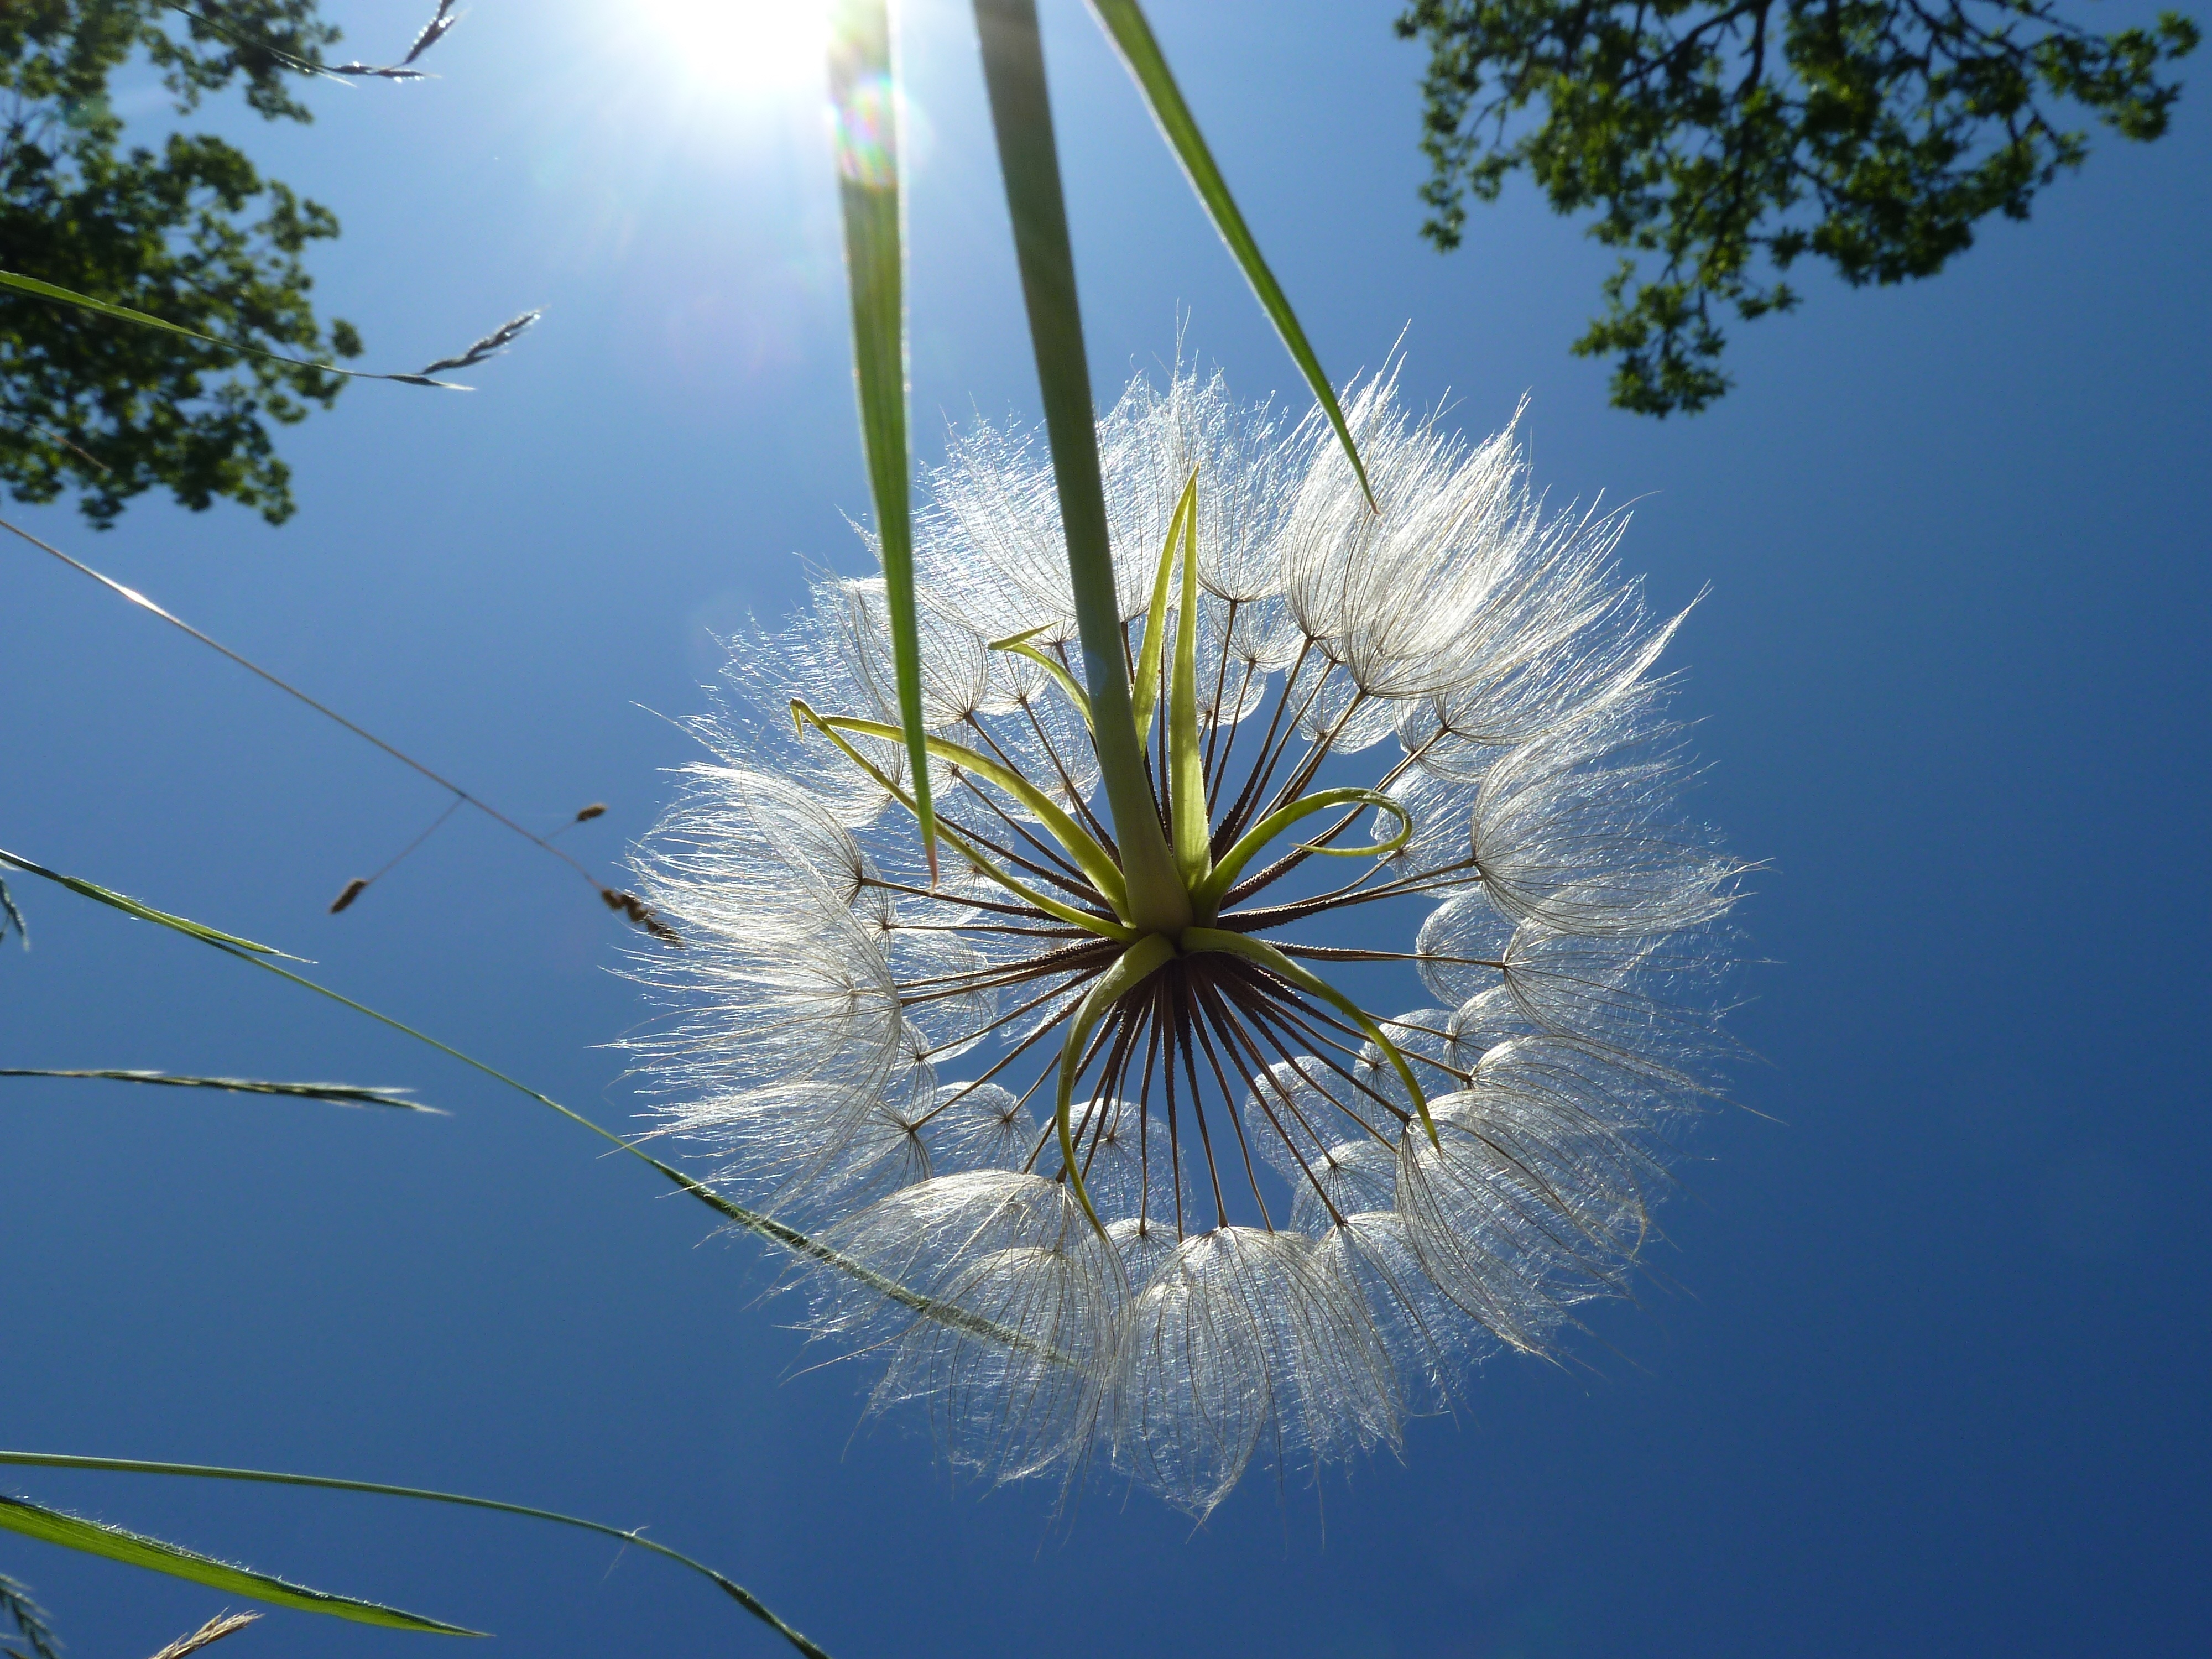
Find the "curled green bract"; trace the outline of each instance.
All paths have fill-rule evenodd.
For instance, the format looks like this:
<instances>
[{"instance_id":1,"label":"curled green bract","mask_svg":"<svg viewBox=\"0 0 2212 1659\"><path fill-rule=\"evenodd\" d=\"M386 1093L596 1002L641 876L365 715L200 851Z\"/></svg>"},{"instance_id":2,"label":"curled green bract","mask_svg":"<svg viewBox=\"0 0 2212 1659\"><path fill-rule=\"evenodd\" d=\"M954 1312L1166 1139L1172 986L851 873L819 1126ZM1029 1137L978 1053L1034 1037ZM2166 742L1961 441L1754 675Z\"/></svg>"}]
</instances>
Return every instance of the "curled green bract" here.
<instances>
[{"instance_id":1,"label":"curled green bract","mask_svg":"<svg viewBox=\"0 0 2212 1659\"><path fill-rule=\"evenodd\" d=\"M1210 917L1249 861L1291 825L1316 813L1340 806L1366 805L1391 814L1400 822L1399 833L1385 842L1368 846L1338 848L1311 843L1299 843L1299 851L1342 857L1388 857L1403 847L1413 833L1413 819L1400 803L1378 791L1345 787L1316 792L1291 803L1261 821L1224 855L1211 872L1193 891L1193 904Z\"/></svg>"},{"instance_id":2,"label":"curled green bract","mask_svg":"<svg viewBox=\"0 0 2212 1659\"><path fill-rule=\"evenodd\" d=\"M1034 645L1030 641L1050 624L1042 624L1016 635L986 642L988 650L1018 655L1043 668L1081 714L1087 729L1096 732L1089 696L1066 666Z\"/></svg>"},{"instance_id":3,"label":"curled green bract","mask_svg":"<svg viewBox=\"0 0 2212 1659\"><path fill-rule=\"evenodd\" d=\"M1225 930L1195 927L1184 931L1180 942L1184 951L1217 951L1239 956L1259 964L1281 980L1329 1003L1355 1023L1382 1050L1411 1096L1419 1118L1432 1145L1441 1150L1441 1143L1430 1114L1425 1093L1401 1051L1386 1036L1377 1024L1352 1000L1261 939Z\"/></svg>"},{"instance_id":4,"label":"curled green bract","mask_svg":"<svg viewBox=\"0 0 2212 1659\"><path fill-rule=\"evenodd\" d=\"M1094 983L1073 1017L1061 1052L1056 1097L1055 1121L1066 1178L1085 1215L1103 1237L1104 1231L1085 1188L1070 1127L1073 1091L1083 1066L1085 1048L1095 1030L1116 1002L1178 954L1176 944L1164 935L1154 933L1139 939Z\"/></svg>"}]
</instances>

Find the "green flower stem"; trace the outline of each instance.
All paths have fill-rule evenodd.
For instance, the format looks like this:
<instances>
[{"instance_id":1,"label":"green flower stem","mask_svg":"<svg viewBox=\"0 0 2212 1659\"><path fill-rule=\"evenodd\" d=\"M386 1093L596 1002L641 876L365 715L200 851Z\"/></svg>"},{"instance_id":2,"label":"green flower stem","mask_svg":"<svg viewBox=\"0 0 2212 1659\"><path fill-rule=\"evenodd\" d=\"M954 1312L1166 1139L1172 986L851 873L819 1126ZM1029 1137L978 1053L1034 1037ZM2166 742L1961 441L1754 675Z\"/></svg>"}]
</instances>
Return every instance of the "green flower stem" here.
<instances>
[{"instance_id":1,"label":"green flower stem","mask_svg":"<svg viewBox=\"0 0 2212 1659\"><path fill-rule=\"evenodd\" d=\"M1441 1150L1440 1141L1428 1108L1425 1094L1402 1054L1362 1008L1329 984L1290 960L1272 945L1249 935L1195 926L1184 931L1179 943L1185 952L1215 951L1242 957L1258 964L1283 981L1329 1003L1356 1024L1383 1052L1407 1090L1431 1144Z\"/></svg>"},{"instance_id":2,"label":"green flower stem","mask_svg":"<svg viewBox=\"0 0 2212 1659\"><path fill-rule=\"evenodd\" d=\"M1034 0L975 0L984 70L1038 373L1067 549L1073 598L1094 723L1094 740L1128 893L1127 920L1143 931L1172 936L1188 924L1192 909L1164 834L1135 733L1075 276Z\"/></svg>"}]
</instances>

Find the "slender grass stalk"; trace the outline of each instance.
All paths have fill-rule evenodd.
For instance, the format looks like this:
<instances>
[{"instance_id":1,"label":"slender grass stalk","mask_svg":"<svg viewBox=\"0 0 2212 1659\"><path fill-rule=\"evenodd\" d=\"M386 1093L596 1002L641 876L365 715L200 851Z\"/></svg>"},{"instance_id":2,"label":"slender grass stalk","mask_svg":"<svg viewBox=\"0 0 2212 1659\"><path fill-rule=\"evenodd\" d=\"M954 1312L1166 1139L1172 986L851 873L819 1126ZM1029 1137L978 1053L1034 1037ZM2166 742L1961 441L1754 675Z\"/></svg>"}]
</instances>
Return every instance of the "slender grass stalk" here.
<instances>
[{"instance_id":1,"label":"slender grass stalk","mask_svg":"<svg viewBox=\"0 0 2212 1659\"><path fill-rule=\"evenodd\" d=\"M33 277L0 269L0 285L46 300L75 306L109 318L159 330L234 352L337 376L421 386L466 392L476 388L434 378L437 372L483 362L538 319L538 311L524 312L459 354L438 360L413 374L355 370L325 362L296 358L210 335L137 310L101 300Z\"/></svg>"},{"instance_id":2,"label":"slender grass stalk","mask_svg":"<svg viewBox=\"0 0 2212 1659\"><path fill-rule=\"evenodd\" d=\"M957 1305L926 1297L776 1219L738 1205L594 1121L481 1060L391 1016L278 965L272 958L283 952L160 910L82 878L64 875L0 848L0 866L50 881L134 917L171 928L318 994L452 1058L578 1125L649 1167L673 1185L735 1225L844 1274L925 1318L1065 1364L1073 1360Z\"/></svg>"},{"instance_id":3,"label":"slender grass stalk","mask_svg":"<svg viewBox=\"0 0 2212 1659\"><path fill-rule=\"evenodd\" d=\"M717 1571L635 1530L623 1528L540 1508L429 1489L275 1471L0 1449L0 1465L141 1474L288 1486L392 1497L449 1504L540 1520L619 1540L674 1562L705 1577L759 1620L769 1625L810 1659L830 1659L819 1646L784 1622L753 1595Z\"/></svg>"},{"instance_id":4,"label":"slender grass stalk","mask_svg":"<svg viewBox=\"0 0 2212 1659\"><path fill-rule=\"evenodd\" d=\"M348 732L380 750L504 828L567 864L592 886L609 908L621 911L637 925L668 943L682 942L634 896L602 883L577 859L468 790L269 670L191 625L144 595L5 519L0 519L0 529L9 532L222 655ZM334 909L342 909L358 896L359 889L351 886ZM0 891L0 901L20 929L21 921Z\"/></svg>"}]
</instances>

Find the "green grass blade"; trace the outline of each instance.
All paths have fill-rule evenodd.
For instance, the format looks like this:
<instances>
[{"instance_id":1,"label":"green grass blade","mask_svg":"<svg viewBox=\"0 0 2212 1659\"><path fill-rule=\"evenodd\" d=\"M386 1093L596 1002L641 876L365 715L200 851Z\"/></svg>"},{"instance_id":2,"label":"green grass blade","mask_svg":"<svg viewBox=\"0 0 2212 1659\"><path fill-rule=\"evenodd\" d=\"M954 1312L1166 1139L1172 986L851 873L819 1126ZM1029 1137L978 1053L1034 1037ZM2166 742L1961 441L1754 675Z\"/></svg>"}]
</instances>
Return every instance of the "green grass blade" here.
<instances>
[{"instance_id":1,"label":"green grass blade","mask_svg":"<svg viewBox=\"0 0 2212 1659\"><path fill-rule=\"evenodd\" d=\"M0 864L40 876L81 894L161 920L192 938L374 1021L458 1061L586 1129L647 1166L728 1221L849 1277L921 1316L1069 1364L1075 1361L955 1304L930 1298L809 1237L781 1221L740 1206L589 1118L470 1054L381 1012L278 965L263 946L248 945L232 936L144 907L97 885L65 876L0 849Z\"/></svg>"},{"instance_id":2,"label":"green grass blade","mask_svg":"<svg viewBox=\"0 0 2212 1659\"><path fill-rule=\"evenodd\" d=\"M222 1562L160 1540L84 1519L0 1494L0 1528L44 1541L178 1577L262 1602L386 1627L425 1633L475 1636L484 1634L380 1604L325 1592Z\"/></svg>"},{"instance_id":3,"label":"green grass blade","mask_svg":"<svg viewBox=\"0 0 2212 1659\"><path fill-rule=\"evenodd\" d=\"M52 881L79 895L114 908L135 918L166 927L205 942L232 950L270 957L286 956L274 948L149 907L129 896L85 880L60 874L0 848L0 865ZM288 956L286 960L302 960Z\"/></svg>"},{"instance_id":4,"label":"green grass blade","mask_svg":"<svg viewBox=\"0 0 2212 1659\"><path fill-rule=\"evenodd\" d=\"M438 1109L408 1098L407 1090L338 1084L293 1082L177 1074L138 1069L75 1069L0 1067L0 1077L110 1080L136 1084L298 1097L349 1106L376 1106L443 1115Z\"/></svg>"},{"instance_id":5,"label":"green grass blade","mask_svg":"<svg viewBox=\"0 0 2212 1659\"><path fill-rule=\"evenodd\" d=\"M1120 52L1163 134L1182 163L1194 189L1333 426L1372 507L1376 502L1363 463L1334 391L1290 304L1257 246L1170 71L1137 0L1091 0L1093 10Z\"/></svg>"},{"instance_id":6,"label":"green grass blade","mask_svg":"<svg viewBox=\"0 0 2212 1659\"><path fill-rule=\"evenodd\" d=\"M96 299L40 279L0 270L0 285L41 298L77 307L109 318L162 331L231 351L331 375L464 391L474 388L436 379L428 371L413 374L381 373L349 369L330 363L304 360L222 339L135 309ZM460 366L463 357L442 360L433 368ZM507 328L520 332L513 323Z\"/></svg>"},{"instance_id":7,"label":"green grass blade","mask_svg":"<svg viewBox=\"0 0 2212 1659\"><path fill-rule=\"evenodd\" d=\"M899 124L887 0L837 0L831 16L830 66L860 419L885 581L899 712L913 774L916 815L933 876L936 867L936 837L926 750L911 523Z\"/></svg>"},{"instance_id":8,"label":"green grass blade","mask_svg":"<svg viewBox=\"0 0 2212 1659\"><path fill-rule=\"evenodd\" d=\"M275 1471L0 1449L0 1465L154 1474L287 1486L392 1497L460 1506L548 1522L619 1540L674 1562L704 1577L750 1612L777 1631L809 1659L830 1659L821 1648L783 1621L750 1593L721 1573L638 1532L536 1507L434 1490Z\"/></svg>"},{"instance_id":9,"label":"green grass blade","mask_svg":"<svg viewBox=\"0 0 2212 1659\"><path fill-rule=\"evenodd\" d=\"M1171 933L1188 923L1190 910L1161 828L1134 726L1076 281L1034 0L975 0L975 9L997 149L1003 176L1060 507L1081 653L1094 720L1094 741L1131 902L1130 920L1143 928Z\"/></svg>"}]
</instances>

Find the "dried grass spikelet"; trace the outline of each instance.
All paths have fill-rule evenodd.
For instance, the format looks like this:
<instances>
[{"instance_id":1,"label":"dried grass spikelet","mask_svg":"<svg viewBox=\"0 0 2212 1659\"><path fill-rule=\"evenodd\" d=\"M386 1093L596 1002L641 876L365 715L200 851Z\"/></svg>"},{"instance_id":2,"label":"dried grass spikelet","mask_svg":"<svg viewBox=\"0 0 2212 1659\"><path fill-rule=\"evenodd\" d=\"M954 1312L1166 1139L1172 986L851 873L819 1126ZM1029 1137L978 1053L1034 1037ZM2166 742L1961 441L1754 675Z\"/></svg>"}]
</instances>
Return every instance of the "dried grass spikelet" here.
<instances>
[{"instance_id":1,"label":"dried grass spikelet","mask_svg":"<svg viewBox=\"0 0 2212 1659\"><path fill-rule=\"evenodd\" d=\"M1654 615L1615 562L1621 518L1543 507L1512 431L1470 445L1373 380L1347 402L1383 511L1374 515L1327 428L1237 406L1218 380L1179 372L1164 390L1138 380L1099 425L1120 601L1164 834L1198 798L1201 842L1176 854L1196 921L1179 935L1145 935L1117 906L1118 857L1101 794L1052 474L1036 434L981 427L955 434L918 518L923 701L946 861L933 884L914 832L881 582L823 575L792 625L736 642L723 708L691 724L714 758L694 765L636 864L639 891L690 948L637 963L666 1014L635 1046L665 1129L690 1139L734 1196L816 1231L878 1280L806 1267L813 1332L873 1366L872 1407L925 1411L951 1462L993 1481L1111 1468L1202 1516L1258 1462L1315 1468L1401 1443L1407 1415L1448 1407L1471 1364L1502 1348L1549 1352L1589 1300L1624 1291L1651 1231L1672 1133L1711 1091L1725 921L1745 869L1672 805L1691 775L1658 659L1681 619ZM1368 1011L1412 969L1422 1004L1389 1018Z\"/></svg>"}]
</instances>

